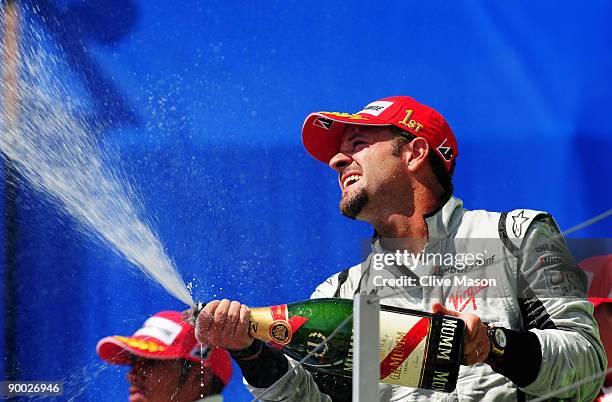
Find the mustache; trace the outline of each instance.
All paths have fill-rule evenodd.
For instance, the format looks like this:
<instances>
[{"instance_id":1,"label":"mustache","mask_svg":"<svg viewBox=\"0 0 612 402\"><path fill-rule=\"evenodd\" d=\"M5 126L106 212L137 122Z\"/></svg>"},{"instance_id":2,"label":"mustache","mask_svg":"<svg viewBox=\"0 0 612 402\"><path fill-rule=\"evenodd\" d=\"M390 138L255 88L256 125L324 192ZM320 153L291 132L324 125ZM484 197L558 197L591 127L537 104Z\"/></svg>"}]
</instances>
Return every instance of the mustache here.
<instances>
[{"instance_id":1,"label":"mustache","mask_svg":"<svg viewBox=\"0 0 612 402\"><path fill-rule=\"evenodd\" d=\"M350 171L354 171L362 174L363 172L361 168L357 163L353 162L352 163L342 169L339 173L339 177L341 178L344 174L345 172Z\"/></svg>"}]
</instances>

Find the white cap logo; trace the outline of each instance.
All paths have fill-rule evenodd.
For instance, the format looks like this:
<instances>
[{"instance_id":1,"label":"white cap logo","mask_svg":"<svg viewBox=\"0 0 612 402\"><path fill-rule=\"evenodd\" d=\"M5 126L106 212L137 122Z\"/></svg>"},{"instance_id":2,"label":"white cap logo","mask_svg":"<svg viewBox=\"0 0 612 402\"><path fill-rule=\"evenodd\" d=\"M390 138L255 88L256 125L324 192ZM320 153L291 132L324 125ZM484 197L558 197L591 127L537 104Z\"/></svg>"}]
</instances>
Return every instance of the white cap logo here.
<instances>
[{"instance_id":1,"label":"white cap logo","mask_svg":"<svg viewBox=\"0 0 612 402\"><path fill-rule=\"evenodd\" d=\"M369 114L374 116L378 116L385 110L390 106L394 103L393 102L387 101L376 101L371 103L366 106L359 112L357 113L362 113Z\"/></svg>"},{"instance_id":2,"label":"white cap logo","mask_svg":"<svg viewBox=\"0 0 612 402\"><path fill-rule=\"evenodd\" d=\"M145 321L143 328L139 329L134 335L135 336L141 335L145 336L149 336L157 339L168 345L171 345L180 333L182 329L180 325L172 321L162 317L151 317Z\"/></svg>"}]
</instances>

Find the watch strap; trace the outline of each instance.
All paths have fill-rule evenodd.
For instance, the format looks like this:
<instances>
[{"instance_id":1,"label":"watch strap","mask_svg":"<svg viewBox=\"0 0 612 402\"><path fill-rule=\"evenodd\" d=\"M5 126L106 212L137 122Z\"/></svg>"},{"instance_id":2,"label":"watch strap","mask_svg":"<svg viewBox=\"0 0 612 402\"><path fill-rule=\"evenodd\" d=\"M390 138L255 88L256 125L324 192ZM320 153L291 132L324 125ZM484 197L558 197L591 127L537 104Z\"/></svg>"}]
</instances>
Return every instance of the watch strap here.
<instances>
[{"instance_id":1,"label":"watch strap","mask_svg":"<svg viewBox=\"0 0 612 402\"><path fill-rule=\"evenodd\" d=\"M489 364L494 371L505 376L519 387L524 387L530 384L536 379L539 372L542 360L542 354L540 342L536 334L530 331L519 331L503 328L506 338L506 346L502 357L497 357L490 353L485 363Z\"/></svg>"}]
</instances>

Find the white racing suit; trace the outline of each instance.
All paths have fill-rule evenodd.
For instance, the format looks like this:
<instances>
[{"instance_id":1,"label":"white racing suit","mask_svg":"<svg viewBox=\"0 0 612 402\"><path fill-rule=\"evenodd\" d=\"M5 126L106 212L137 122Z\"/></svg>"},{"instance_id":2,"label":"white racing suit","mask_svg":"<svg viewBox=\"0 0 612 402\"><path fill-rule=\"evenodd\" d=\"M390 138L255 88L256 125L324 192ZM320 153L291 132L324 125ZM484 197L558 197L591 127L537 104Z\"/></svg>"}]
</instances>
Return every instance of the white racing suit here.
<instances>
[{"instance_id":1,"label":"white racing suit","mask_svg":"<svg viewBox=\"0 0 612 402\"><path fill-rule=\"evenodd\" d=\"M478 315L482 321L510 329L534 332L541 347L541 364L534 381L525 386L519 387L486 364L461 366L456 390L450 394L385 384L380 384L381 401L518 401L544 395L571 385L605 370L607 362L593 315L593 305L585 299L587 278L574 262L552 218L546 213L529 210L517 210L507 213L495 213L482 210L468 211L463 208L461 200L452 196L437 212L425 218L430 233L424 251L425 255L470 254L480 257L476 263L466 260L461 268L442 268L434 263L402 264L373 268L372 262L376 254L385 252L376 238L372 243L372 250L365 262L332 276L316 288L311 298L339 297L352 299L356 291L382 296L381 304L428 311L434 302L439 301L452 310ZM267 391L261 401L331 401L331 397L320 391L312 375L301 366L295 372ZM451 286L423 286L407 288L399 295L387 298L383 296L398 292L398 288L380 286L381 278L396 278L402 276L428 277L432 274L449 278L486 279L488 283L452 282ZM603 381L603 374L596 379L556 395L557 399L592 401L597 394ZM264 390L245 383L256 397ZM540 359L525 355L525 366ZM295 367L297 363L289 358L290 367Z\"/></svg>"}]
</instances>

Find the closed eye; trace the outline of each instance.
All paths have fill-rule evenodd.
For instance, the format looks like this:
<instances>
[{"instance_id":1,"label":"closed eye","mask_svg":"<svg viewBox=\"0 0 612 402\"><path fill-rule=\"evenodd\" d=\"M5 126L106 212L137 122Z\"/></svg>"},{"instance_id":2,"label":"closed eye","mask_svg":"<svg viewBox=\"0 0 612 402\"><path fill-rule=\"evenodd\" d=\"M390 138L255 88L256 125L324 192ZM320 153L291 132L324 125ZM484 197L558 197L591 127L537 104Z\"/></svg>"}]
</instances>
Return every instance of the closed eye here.
<instances>
[{"instance_id":1,"label":"closed eye","mask_svg":"<svg viewBox=\"0 0 612 402\"><path fill-rule=\"evenodd\" d=\"M369 146L370 143L363 139L357 136L353 136L353 138L347 138L342 147L341 145L341 152L350 153L354 153Z\"/></svg>"}]
</instances>

